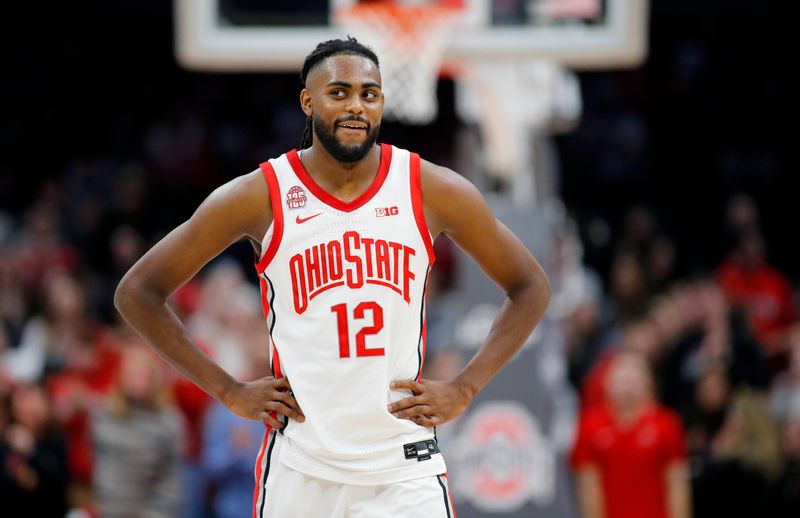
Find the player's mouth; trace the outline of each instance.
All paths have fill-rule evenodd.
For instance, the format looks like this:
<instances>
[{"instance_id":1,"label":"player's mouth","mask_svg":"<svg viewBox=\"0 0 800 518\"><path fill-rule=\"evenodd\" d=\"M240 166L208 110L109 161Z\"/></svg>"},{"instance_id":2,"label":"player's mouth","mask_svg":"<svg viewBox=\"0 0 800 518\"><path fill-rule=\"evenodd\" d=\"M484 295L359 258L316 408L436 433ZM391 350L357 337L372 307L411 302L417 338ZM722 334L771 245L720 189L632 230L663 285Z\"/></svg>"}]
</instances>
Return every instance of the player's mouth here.
<instances>
[{"instance_id":1,"label":"player's mouth","mask_svg":"<svg viewBox=\"0 0 800 518\"><path fill-rule=\"evenodd\" d=\"M348 133L357 133L366 132L370 126L366 123L357 121L345 121L339 123L336 125L337 129L341 129Z\"/></svg>"}]
</instances>

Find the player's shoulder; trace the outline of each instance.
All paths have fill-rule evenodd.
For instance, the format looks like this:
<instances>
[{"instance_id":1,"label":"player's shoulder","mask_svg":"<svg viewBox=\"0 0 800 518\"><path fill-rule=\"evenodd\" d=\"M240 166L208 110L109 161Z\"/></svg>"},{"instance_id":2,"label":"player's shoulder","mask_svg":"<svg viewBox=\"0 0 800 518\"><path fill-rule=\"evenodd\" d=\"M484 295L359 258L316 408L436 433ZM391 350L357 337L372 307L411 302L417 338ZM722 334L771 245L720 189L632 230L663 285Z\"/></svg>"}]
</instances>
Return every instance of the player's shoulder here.
<instances>
[{"instance_id":1,"label":"player's shoulder","mask_svg":"<svg viewBox=\"0 0 800 518\"><path fill-rule=\"evenodd\" d=\"M423 198L447 200L456 200L462 198L477 195L478 191L472 183L464 177L449 167L443 166L420 157L420 181L423 193Z\"/></svg>"},{"instance_id":2,"label":"player's shoulder","mask_svg":"<svg viewBox=\"0 0 800 518\"><path fill-rule=\"evenodd\" d=\"M215 189L211 196L225 200L241 202L249 199L254 200L263 200L266 195L268 198L268 188L260 167L250 172L235 177L224 183Z\"/></svg>"},{"instance_id":3,"label":"player's shoulder","mask_svg":"<svg viewBox=\"0 0 800 518\"><path fill-rule=\"evenodd\" d=\"M476 218L491 218L491 212L482 194L470 181L452 169L421 158L420 163L420 183L422 199L426 219L431 233L435 236L444 231L454 231L458 228L465 228L475 223Z\"/></svg>"},{"instance_id":4,"label":"player's shoulder","mask_svg":"<svg viewBox=\"0 0 800 518\"><path fill-rule=\"evenodd\" d=\"M231 228L238 229L245 235L258 239L266 232L266 226L271 222L272 213L268 187L259 168L258 169L233 178L216 188L200 206L192 217L201 224L206 224L211 221L222 218L226 221Z\"/></svg>"},{"instance_id":5,"label":"player's shoulder","mask_svg":"<svg viewBox=\"0 0 800 518\"><path fill-rule=\"evenodd\" d=\"M412 157L416 156L419 161L420 177L423 193L433 190L439 194L446 195L448 190L453 194L460 188L464 188L473 185L454 170L427 160L417 153L411 150L405 149L395 145L385 143L381 144L392 148L392 158L404 155L408 156L410 161ZM437 191L444 191L440 193Z\"/></svg>"}]
</instances>

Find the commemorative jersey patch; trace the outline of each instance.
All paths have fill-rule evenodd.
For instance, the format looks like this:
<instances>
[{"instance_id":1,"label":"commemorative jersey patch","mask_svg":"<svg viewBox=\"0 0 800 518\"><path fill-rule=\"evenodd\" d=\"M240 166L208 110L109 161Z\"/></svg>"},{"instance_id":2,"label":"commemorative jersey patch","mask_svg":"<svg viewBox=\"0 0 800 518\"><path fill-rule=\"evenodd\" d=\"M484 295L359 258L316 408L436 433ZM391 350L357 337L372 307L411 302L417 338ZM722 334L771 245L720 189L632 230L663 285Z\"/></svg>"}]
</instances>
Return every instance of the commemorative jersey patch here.
<instances>
[{"instance_id":1,"label":"commemorative jersey patch","mask_svg":"<svg viewBox=\"0 0 800 518\"><path fill-rule=\"evenodd\" d=\"M304 191L301 187L297 186L293 186L288 190L287 197L287 206L291 209L301 208L305 206L306 200L306 196Z\"/></svg>"}]
</instances>

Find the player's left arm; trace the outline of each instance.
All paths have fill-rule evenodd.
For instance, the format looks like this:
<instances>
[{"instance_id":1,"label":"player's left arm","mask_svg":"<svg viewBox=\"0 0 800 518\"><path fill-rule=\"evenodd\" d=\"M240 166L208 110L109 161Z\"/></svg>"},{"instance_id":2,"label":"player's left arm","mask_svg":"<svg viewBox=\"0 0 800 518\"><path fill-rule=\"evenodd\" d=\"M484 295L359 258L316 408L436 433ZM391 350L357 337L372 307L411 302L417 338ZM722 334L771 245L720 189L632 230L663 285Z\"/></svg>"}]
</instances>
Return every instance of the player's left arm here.
<instances>
[{"instance_id":1,"label":"player's left arm","mask_svg":"<svg viewBox=\"0 0 800 518\"><path fill-rule=\"evenodd\" d=\"M460 415L472 400L516 353L542 318L550 298L549 282L540 264L512 232L494 217L484 197L471 183L451 170L422 161L421 172L424 211L427 224L433 236L444 233L476 261L482 269L505 293L507 298L482 347L454 379L447 381L420 380L397 380L392 383L392 389L409 389L414 395L395 402L389 406L389 411L399 418L409 418L424 426L440 425Z\"/></svg>"}]
</instances>

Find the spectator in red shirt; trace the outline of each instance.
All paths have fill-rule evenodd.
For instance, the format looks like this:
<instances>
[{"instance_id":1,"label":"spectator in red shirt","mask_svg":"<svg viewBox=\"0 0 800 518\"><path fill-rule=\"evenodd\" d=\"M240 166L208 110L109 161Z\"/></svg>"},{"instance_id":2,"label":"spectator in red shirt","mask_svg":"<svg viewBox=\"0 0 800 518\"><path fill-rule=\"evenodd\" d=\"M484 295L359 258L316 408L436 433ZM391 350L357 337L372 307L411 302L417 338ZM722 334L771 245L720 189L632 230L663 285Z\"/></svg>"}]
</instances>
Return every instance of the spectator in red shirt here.
<instances>
[{"instance_id":1,"label":"spectator in red shirt","mask_svg":"<svg viewBox=\"0 0 800 518\"><path fill-rule=\"evenodd\" d=\"M751 229L742 233L731 256L724 261L717 272L721 286L731 303L742 310L746 316L757 338L764 347L768 356L778 352L783 341L785 331L793 324L794 314L791 286L787 278L780 272L767 263L763 237L756 231Z\"/></svg>"},{"instance_id":2,"label":"spectator in red shirt","mask_svg":"<svg viewBox=\"0 0 800 518\"><path fill-rule=\"evenodd\" d=\"M646 360L637 352L621 350L614 359L609 372L607 388L608 402L586 411L581 416L578 435L571 457L571 463L577 475L577 486L584 518L690 518L690 492L683 431L677 416L657 403L653 396L653 382Z\"/></svg>"},{"instance_id":3,"label":"spectator in red shirt","mask_svg":"<svg viewBox=\"0 0 800 518\"><path fill-rule=\"evenodd\" d=\"M609 375L617 355L622 351L629 351L641 354L646 361L653 365L659 360L661 353L658 333L658 329L649 319L640 319L627 324L623 330L620 343L606 349L586 377L580 391L581 407L586 410L606 402L608 398L608 392L607 388Z\"/></svg>"}]
</instances>

